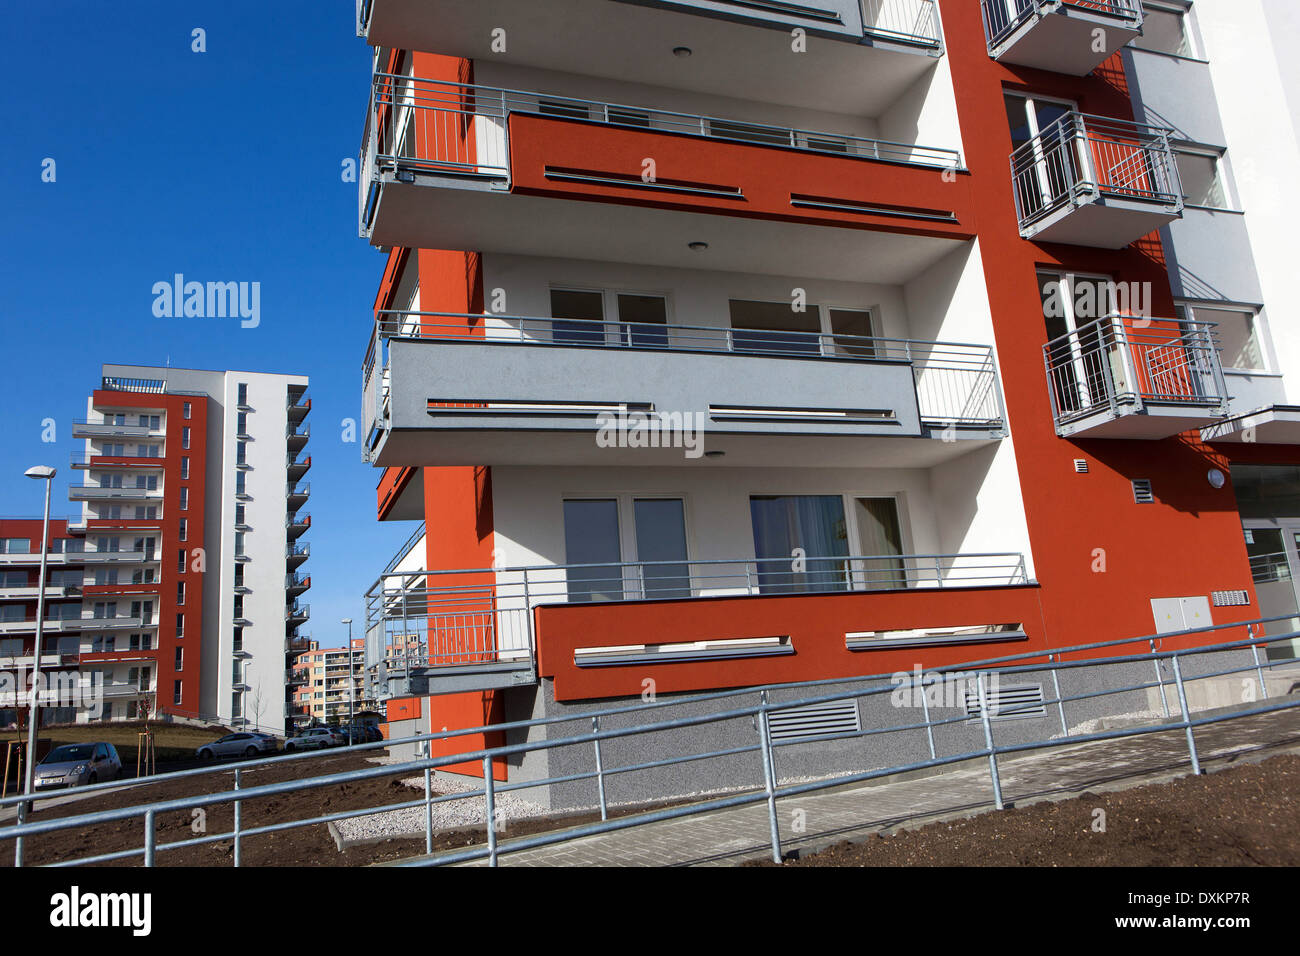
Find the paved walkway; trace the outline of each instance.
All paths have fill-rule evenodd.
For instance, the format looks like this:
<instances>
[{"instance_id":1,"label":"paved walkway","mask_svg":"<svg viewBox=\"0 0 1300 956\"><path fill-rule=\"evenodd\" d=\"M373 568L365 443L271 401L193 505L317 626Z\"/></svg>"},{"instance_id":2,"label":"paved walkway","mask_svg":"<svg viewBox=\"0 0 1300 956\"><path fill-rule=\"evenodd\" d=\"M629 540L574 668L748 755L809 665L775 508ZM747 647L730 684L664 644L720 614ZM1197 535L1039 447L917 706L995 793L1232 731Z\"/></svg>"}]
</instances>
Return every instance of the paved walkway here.
<instances>
[{"instance_id":1,"label":"paved walkway","mask_svg":"<svg viewBox=\"0 0 1300 956\"><path fill-rule=\"evenodd\" d=\"M875 832L974 815L994 809L987 760L979 760L945 772L889 778L781 799L777 805L783 851L806 853ZM500 866L625 866L726 865L771 856L766 802L753 805L660 822L500 856ZM1123 789L1191 773L1184 731L1178 730L1113 741L1103 741L1002 758L999 765L1005 803L1022 805L1049 799L1066 799L1084 792ZM1212 771L1242 760L1259 760L1286 750L1300 750L1300 713L1299 709L1229 721L1195 731L1202 767ZM795 820L801 816L801 831L794 832ZM464 865L486 865L485 860Z\"/></svg>"}]
</instances>

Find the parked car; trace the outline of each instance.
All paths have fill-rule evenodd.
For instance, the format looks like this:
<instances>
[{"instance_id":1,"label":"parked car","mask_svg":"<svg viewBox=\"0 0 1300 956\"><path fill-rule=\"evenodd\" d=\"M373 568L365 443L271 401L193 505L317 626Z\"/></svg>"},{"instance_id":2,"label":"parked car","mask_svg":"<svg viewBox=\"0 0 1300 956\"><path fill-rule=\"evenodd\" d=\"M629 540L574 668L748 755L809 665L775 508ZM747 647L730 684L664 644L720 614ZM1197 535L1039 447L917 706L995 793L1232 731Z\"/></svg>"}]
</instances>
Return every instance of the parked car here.
<instances>
[{"instance_id":1,"label":"parked car","mask_svg":"<svg viewBox=\"0 0 1300 956\"><path fill-rule=\"evenodd\" d=\"M104 742L63 745L55 748L37 765L34 777L34 790L42 791L93 784L117 779L122 773L122 763L114 745Z\"/></svg>"},{"instance_id":2,"label":"parked car","mask_svg":"<svg viewBox=\"0 0 1300 956\"><path fill-rule=\"evenodd\" d=\"M345 738L332 728L319 727L308 728L286 741L285 750L291 752L297 750L303 750L342 746L345 742Z\"/></svg>"},{"instance_id":3,"label":"parked car","mask_svg":"<svg viewBox=\"0 0 1300 956\"><path fill-rule=\"evenodd\" d=\"M277 752L278 747L276 738L271 735L258 732L237 732L220 738L196 749L196 756L200 759L207 760L216 758L240 756L251 757Z\"/></svg>"}]
</instances>

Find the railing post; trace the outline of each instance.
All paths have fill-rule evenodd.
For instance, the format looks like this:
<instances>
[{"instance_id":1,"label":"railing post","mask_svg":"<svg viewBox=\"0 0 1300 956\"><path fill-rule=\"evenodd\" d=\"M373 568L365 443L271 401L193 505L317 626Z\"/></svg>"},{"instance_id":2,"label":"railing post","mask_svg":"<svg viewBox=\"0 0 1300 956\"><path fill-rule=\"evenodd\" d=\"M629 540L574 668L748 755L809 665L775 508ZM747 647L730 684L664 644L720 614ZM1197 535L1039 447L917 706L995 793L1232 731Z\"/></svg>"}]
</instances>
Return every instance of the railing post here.
<instances>
[{"instance_id":1,"label":"railing post","mask_svg":"<svg viewBox=\"0 0 1300 956\"><path fill-rule=\"evenodd\" d=\"M426 766L424 771L425 825L425 838L426 854L432 854L433 850L432 790L432 767ZM421 751L426 760L431 760L431 747L432 741L427 740L422 743Z\"/></svg>"},{"instance_id":2,"label":"railing post","mask_svg":"<svg viewBox=\"0 0 1300 956\"><path fill-rule=\"evenodd\" d=\"M1262 666L1260 661L1258 644L1251 643L1251 649L1259 683L1261 698L1262 701L1268 697L1267 687ZM1248 634L1248 638L1255 638L1254 625L1247 625Z\"/></svg>"},{"instance_id":3,"label":"railing post","mask_svg":"<svg viewBox=\"0 0 1300 956\"><path fill-rule=\"evenodd\" d=\"M594 745L599 804L602 822L607 820L607 804L603 768L601 741L598 737L593 741ZM599 717L592 717L592 733L599 733Z\"/></svg>"},{"instance_id":4,"label":"railing post","mask_svg":"<svg viewBox=\"0 0 1300 956\"><path fill-rule=\"evenodd\" d=\"M234 834L233 841L233 865L237 868L241 866L241 835L242 801L235 800L233 805L234 823L233 830ZM234 771L234 790L239 791L241 783L241 770L237 767Z\"/></svg>"},{"instance_id":5,"label":"railing post","mask_svg":"<svg viewBox=\"0 0 1300 956\"><path fill-rule=\"evenodd\" d=\"M1161 671L1158 658L1153 658L1153 664L1160 692L1162 705L1165 717L1168 718L1170 713ZM1156 642L1153 638L1150 642L1150 649L1152 654L1156 654Z\"/></svg>"},{"instance_id":6,"label":"railing post","mask_svg":"<svg viewBox=\"0 0 1300 956\"><path fill-rule=\"evenodd\" d=\"M763 690L760 698L761 708L759 714L760 747L761 751L765 786L767 797L771 845L773 861L778 865L783 863L778 821L776 813L775 774L768 719L768 692Z\"/></svg>"},{"instance_id":7,"label":"railing post","mask_svg":"<svg viewBox=\"0 0 1300 956\"><path fill-rule=\"evenodd\" d=\"M489 864L492 868L497 866L497 846L494 784L491 758L490 755L483 758L483 765L487 836L489 851Z\"/></svg>"},{"instance_id":8,"label":"railing post","mask_svg":"<svg viewBox=\"0 0 1300 956\"><path fill-rule=\"evenodd\" d=\"M1054 693L1057 703L1061 727L1063 735L1069 736L1069 731L1063 704L1057 668L1052 667L1051 671ZM1055 663L1055 654L1048 654L1049 663Z\"/></svg>"},{"instance_id":9,"label":"railing post","mask_svg":"<svg viewBox=\"0 0 1300 956\"><path fill-rule=\"evenodd\" d=\"M927 696L925 687L924 680L919 688L920 692L923 714L929 749L931 760L937 759L937 754L934 735L930 715Z\"/></svg>"},{"instance_id":10,"label":"railing post","mask_svg":"<svg viewBox=\"0 0 1300 956\"><path fill-rule=\"evenodd\" d=\"M1198 776L1202 773L1192 727L1190 723L1190 715L1184 685L1182 678L1178 654L1176 652L1172 657L1172 664L1186 736L1190 754L1193 773Z\"/></svg>"},{"instance_id":11,"label":"railing post","mask_svg":"<svg viewBox=\"0 0 1300 956\"><path fill-rule=\"evenodd\" d=\"M988 697L985 684L985 673L981 671L977 677L977 690L985 739L988 752L989 765L996 809L1000 810L1004 809L1004 805L999 772L988 704Z\"/></svg>"},{"instance_id":12,"label":"railing post","mask_svg":"<svg viewBox=\"0 0 1300 956\"><path fill-rule=\"evenodd\" d=\"M154 867L156 833L155 832L155 810L148 810L145 815L145 827L144 866L149 867Z\"/></svg>"}]
</instances>

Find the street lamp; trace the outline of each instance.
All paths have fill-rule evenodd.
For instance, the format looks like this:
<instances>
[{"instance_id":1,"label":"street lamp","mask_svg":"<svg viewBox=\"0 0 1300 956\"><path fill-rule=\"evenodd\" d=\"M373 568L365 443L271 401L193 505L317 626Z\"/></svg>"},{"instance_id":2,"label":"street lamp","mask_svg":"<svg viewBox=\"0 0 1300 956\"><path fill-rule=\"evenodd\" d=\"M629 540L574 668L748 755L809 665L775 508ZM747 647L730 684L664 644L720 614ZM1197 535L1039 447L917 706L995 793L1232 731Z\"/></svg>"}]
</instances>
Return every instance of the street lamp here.
<instances>
[{"instance_id":1,"label":"street lamp","mask_svg":"<svg viewBox=\"0 0 1300 956\"><path fill-rule=\"evenodd\" d=\"M32 681L29 701L27 759L24 795L30 797L34 788L34 773L39 715L38 689L43 641L44 603L48 557L49 522L52 482L57 470L49 466L36 466L26 470L25 476L34 479L44 479L46 483L41 542L41 554ZM15 864L22 865L23 840L20 836L16 839ZM19 807L19 824L24 823L32 801L24 801Z\"/></svg>"},{"instance_id":2,"label":"street lamp","mask_svg":"<svg viewBox=\"0 0 1300 956\"><path fill-rule=\"evenodd\" d=\"M348 640L347 644L348 660L348 673L347 677L349 689L349 728L350 734L355 725L355 684L353 674L352 622L352 618L343 618L340 623L348 625Z\"/></svg>"}]
</instances>

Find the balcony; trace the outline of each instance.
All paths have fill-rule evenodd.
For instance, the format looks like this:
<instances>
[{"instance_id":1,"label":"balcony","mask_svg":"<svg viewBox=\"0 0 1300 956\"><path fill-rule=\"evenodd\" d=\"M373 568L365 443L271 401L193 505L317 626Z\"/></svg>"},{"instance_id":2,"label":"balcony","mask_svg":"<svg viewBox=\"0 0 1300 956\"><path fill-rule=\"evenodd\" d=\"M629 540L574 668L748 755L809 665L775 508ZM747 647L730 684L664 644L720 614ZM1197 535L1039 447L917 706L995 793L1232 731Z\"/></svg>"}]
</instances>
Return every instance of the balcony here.
<instances>
[{"instance_id":1,"label":"balcony","mask_svg":"<svg viewBox=\"0 0 1300 956\"><path fill-rule=\"evenodd\" d=\"M663 86L690 85L702 92L803 105L833 103L844 112L874 113L923 75L942 48L934 0L756 0L633 0L626 2L575 0L467 0L357 0L358 33L375 46L422 50L473 59L496 59L502 54L493 48L494 28L509 26L509 60L519 65ZM773 56L775 30L788 35L797 27L806 31L817 45L815 56ZM581 37L599 37L601 42L577 42L560 24L571 24ZM692 55L684 62L672 52L688 39Z\"/></svg>"},{"instance_id":2,"label":"balcony","mask_svg":"<svg viewBox=\"0 0 1300 956\"><path fill-rule=\"evenodd\" d=\"M297 626L306 622L310 617L310 605L301 604L295 603L286 607L285 612L285 617L286 621L293 626Z\"/></svg>"},{"instance_id":3,"label":"balcony","mask_svg":"<svg viewBox=\"0 0 1300 956\"><path fill-rule=\"evenodd\" d=\"M71 501L101 501L105 500L124 501L162 500L163 492L161 488L148 489L144 488L116 487L81 485L69 486L68 495Z\"/></svg>"},{"instance_id":4,"label":"balcony","mask_svg":"<svg viewBox=\"0 0 1300 956\"><path fill-rule=\"evenodd\" d=\"M1011 159L1016 204L1022 237L1034 240L1118 250L1182 216L1184 200L1177 168L1169 143L1170 129L1071 112L1016 150Z\"/></svg>"},{"instance_id":5,"label":"balcony","mask_svg":"<svg viewBox=\"0 0 1300 956\"><path fill-rule=\"evenodd\" d=\"M312 460L310 455L303 459L290 462L288 466L288 477L291 482L296 482L306 475L307 471L311 468Z\"/></svg>"},{"instance_id":6,"label":"balcony","mask_svg":"<svg viewBox=\"0 0 1300 956\"><path fill-rule=\"evenodd\" d=\"M146 438L154 434L147 425L119 425L106 422L74 421L72 435L73 439L124 438Z\"/></svg>"},{"instance_id":7,"label":"balcony","mask_svg":"<svg viewBox=\"0 0 1300 956\"><path fill-rule=\"evenodd\" d=\"M1162 439L1211 424L1225 415L1229 402L1212 326L1113 314L1049 342L1045 347L1045 359L1057 434L1063 437Z\"/></svg>"},{"instance_id":8,"label":"balcony","mask_svg":"<svg viewBox=\"0 0 1300 956\"><path fill-rule=\"evenodd\" d=\"M92 630L115 630L148 627L154 627L152 621L147 622L140 615L119 615L112 617L99 617L87 616L64 623L76 624L77 629ZM50 622L46 622L48 627Z\"/></svg>"},{"instance_id":9,"label":"balcony","mask_svg":"<svg viewBox=\"0 0 1300 956\"><path fill-rule=\"evenodd\" d=\"M312 519L310 515L295 514L289 515L286 519L286 529L290 540L294 539L300 536L310 528Z\"/></svg>"},{"instance_id":10,"label":"balcony","mask_svg":"<svg viewBox=\"0 0 1300 956\"><path fill-rule=\"evenodd\" d=\"M1022 555L1015 554L840 556L807 559L798 570L785 558L556 566L409 573L383 576L367 593L366 669L388 696L452 693L532 684L540 673L573 679L578 671L632 666L642 678L647 667L672 663L734 660L771 667L772 681L801 679L790 675L806 665L796 655L822 641L837 644L847 673L861 673L861 651L950 645L955 648L991 642L1025 640L1022 626L1037 613ZM638 644L640 634L654 636L646 645ZM573 645L558 654L554 642ZM935 629L918 635L916 627Z\"/></svg>"},{"instance_id":11,"label":"balcony","mask_svg":"<svg viewBox=\"0 0 1300 956\"><path fill-rule=\"evenodd\" d=\"M288 574L286 577L286 590L289 596L296 597L302 594L311 587L311 578L309 575L295 574Z\"/></svg>"},{"instance_id":12,"label":"balcony","mask_svg":"<svg viewBox=\"0 0 1300 956\"><path fill-rule=\"evenodd\" d=\"M303 421L312 409L312 401L308 393L304 391L299 393L290 392L287 410L288 420L292 423L299 423Z\"/></svg>"},{"instance_id":13,"label":"balcony","mask_svg":"<svg viewBox=\"0 0 1300 956\"><path fill-rule=\"evenodd\" d=\"M310 483L300 483L298 484L290 484L286 490L286 501L289 509L295 510L305 504L310 495Z\"/></svg>"},{"instance_id":14,"label":"balcony","mask_svg":"<svg viewBox=\"0 0 1300 956\"><path fill-rule=\"evenodd\" d=\"M286 429L286 438L289 449L295 452L295 453L305 447L310 437L310 424L298 424L290 423Z\"/></svg>"},{"instance_id":15,"label":"balcony","mask_svg":"<svg viewBox=\"0 0 1300 956\"><path fill-rule=\"evenodd\" d=\"M131 563L157 563L159 559L157 551L151 551L119 549L102 551L90 550L78 554L79 563L90 564Z\"/></svg>"},{"instance_id":16,"label":"balcony","mask_svg":"<svg viewBox=\"0 0 1300 956\"><path fill-rule=\"evenodd\" d=\"M1140 0L982 0L984 24L989 55L1003 64L1035 68L1076 76L1086 76L1118 50L1140 35L1144 16ZM1097 30L1104 31L1105 44L1096 43Z\"/></svg>"},{"instance_id":17,"label":"balcony","mask_svg":"<svg viewBox=\"0 0 1300 956\"><path fill-rule=\"evenodd\" d=\"M288 567L291 571L301 566L310 556L310 543L303 543L301 544L290 544L286 550L286 560Z\"/></svg>"},{"instance_id":18,"label":"balcony","mask_svg":"<svg viewBox=\"0 0 1300 956\"><path fill-rule=\"evenodd\" d=\"M126 456L106 456L101 453L79 453L71 456L70 464L73 469L104 468L126 468L136 470L162 471L165 467L163 459L150 457Z\"/></svg>"},{"instance_id":19,"label":"balcony","mask_svg":"<svg viewBox=\"0 0 1300 956\"><path fill-rule=\"evenodd\" d=\"M926 467L1005 436L995 361L988 346L716 327L652 326L531 317L381 313L363 369L363 408L367 455L377 465L621 464L717 462L722 451L728 465L764 465L774 460L815 461L821 465L871 467L885 453L897 467ZM475 323L480 334L464 334Z\"/></svg>"},{"instance_id":20,"label":"balcony","mask_svg":"<svg viewBox=\"0 0 1300 956\"><path fill-rule=\"evenodd\" d=\"M620 256L639 264L886 281L927 268L973 234L962 221L969 188L956 150L620 104L382 74L374 82L360 165L359 228L374 244L589 259L609 258L608 235L618 235ZM643 160L655 156L655 175L645 176ZM545 222L545 228L520 230L520 221ZM690 246L707 241L708 256ZM956 182L936 170L955 170Z\"/></svg>"}]
</instances>

